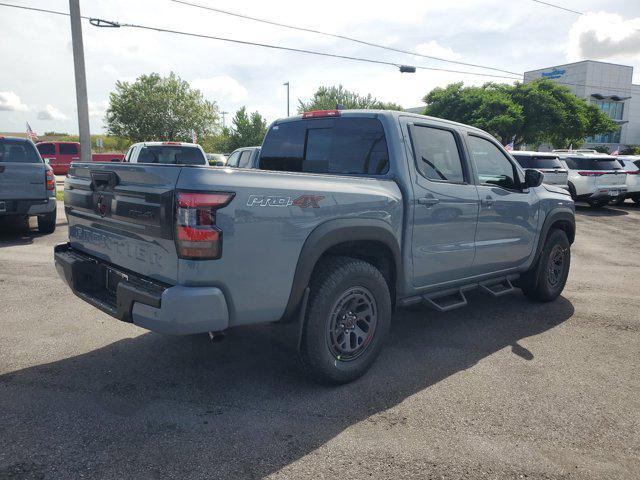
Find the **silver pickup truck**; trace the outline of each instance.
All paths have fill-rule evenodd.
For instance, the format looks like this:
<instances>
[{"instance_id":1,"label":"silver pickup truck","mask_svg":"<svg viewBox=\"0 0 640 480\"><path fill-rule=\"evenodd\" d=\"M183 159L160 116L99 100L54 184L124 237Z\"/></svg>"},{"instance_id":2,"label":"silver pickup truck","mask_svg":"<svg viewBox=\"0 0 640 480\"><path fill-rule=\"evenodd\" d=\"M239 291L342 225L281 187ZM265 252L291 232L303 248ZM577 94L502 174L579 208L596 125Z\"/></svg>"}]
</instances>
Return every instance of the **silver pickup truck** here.
<instances>
[{"instance_id":1,"label":"silver pickup truck","mask_svg":"<svg viewBox=\"0 0 640 480\"><path fill-rule=\"evenodd\" d=\"M0 136L0 217L22 217L37 216L38 228L41 233L54 233L56 225L56 183L53 171L42 159L33 142L23 138Z\"/></svg>"},{"instance_id":2,"label":"silver pickup truck","mask_svg":"<svg viewBox=\"0 0 640 480\"><path fill-rule=\"evenodd\" d=\"M303 367L318 380L337 383L352 381L364 373L376 359L386 338L395 308L420 303L443 312L468 304L464 293L475 288L495 297L513 292L516 286L535 301L552 301L562 292L569 272L570 247L575 235L574 204L566 190L543 184L541 172L521 169L496 140L480 129L401 111L315 111L276 121L270 126L260 153L260 170L193 166L129 164L74 164L65 183L65 209L69 222L69 242L54 248L57 271L79 297L118 319L158 332L177 335L221 331L243 325L273 321L290 330Z\"/></svg>"}]
</instances>

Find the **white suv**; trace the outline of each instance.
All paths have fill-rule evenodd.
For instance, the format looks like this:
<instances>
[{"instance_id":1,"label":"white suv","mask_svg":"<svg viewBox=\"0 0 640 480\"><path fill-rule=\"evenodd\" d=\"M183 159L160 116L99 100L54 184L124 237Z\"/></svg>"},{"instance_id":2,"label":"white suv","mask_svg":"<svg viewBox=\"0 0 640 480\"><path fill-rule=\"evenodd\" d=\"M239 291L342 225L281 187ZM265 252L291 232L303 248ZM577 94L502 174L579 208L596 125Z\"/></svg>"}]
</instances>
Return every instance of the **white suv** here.
<instances>
[{"instance_id":1,"label":"white suv","mask_svg":"<svg viewBox=\"0 0 640 480\"><path fill-rule=\"evenodd\" d=\"M617 203L620 204L624 203L624 199L631 198L636 204L640 205L640 156L622 155L617 157L618 161L626 173L626 183L627 191L625 197L620 199Z\"/></svg>"},{"instance_id":2,"label":"white suv","mask_svg":"<svg viewBox=\"0 0 640 480\"><path fill-rule=\"evenodd\" d=\"M568 190L568 171L560 160L558 154L554 153L550 153L526 151L511 151L512 155L523 169L534 169L543 173L543 182L547 184L558 186Z\"/></svg>"},{"instance_id":3,"label":"white suv","mask_svg":"<svg viewBox=\"0 0 640 480\"><path fill-rule=\"evenodd\" d=\"M559 157L566 164L568 171L568 187L574 201L584 201L593 207L601 207L613 200L625 197L627 192L626 181L626 173L615 157L603 154L558 153Z\"/></svg>"}]
</instances>

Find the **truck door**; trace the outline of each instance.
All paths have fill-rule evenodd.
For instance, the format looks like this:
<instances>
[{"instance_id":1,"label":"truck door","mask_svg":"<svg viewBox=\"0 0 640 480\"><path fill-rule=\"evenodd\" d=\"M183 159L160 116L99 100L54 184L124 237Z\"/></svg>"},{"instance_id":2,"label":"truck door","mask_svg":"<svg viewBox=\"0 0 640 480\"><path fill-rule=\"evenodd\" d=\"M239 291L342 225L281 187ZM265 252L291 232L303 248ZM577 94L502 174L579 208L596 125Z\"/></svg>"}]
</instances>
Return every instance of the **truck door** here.
<instances>
[{"instance_id":1,"label":"truck door","mask_svg":"<svg viewBox=\"0 0 640 480\"><path fill-rule=\"evenodd\" d=\"M474 268L479 273L490 273L518 266L528 258L532 251L539 220L539 201L534 191L524 187L517 167L505 152L492 139L469 132L466 138L469 154L475 171L480 204L476 237L476 252Z\"/></svg>"},{"instance_id":2,"label":"truck door","mask_svg":"<svg viewBox=\"0 0 640 480\"><path fill-rule=\"evenodd\" d=\"M478 215L479 201L477 190L472 181L471 171L465 156L461 135L457 130L449 127L415 121L406 124L415 168L409 168L413 175L413 229L412 236L413 280L416 287L438 284L463 278L468 275L468 270L473 264L475 252L474 240Z\"/></svg>"}]
</instances>

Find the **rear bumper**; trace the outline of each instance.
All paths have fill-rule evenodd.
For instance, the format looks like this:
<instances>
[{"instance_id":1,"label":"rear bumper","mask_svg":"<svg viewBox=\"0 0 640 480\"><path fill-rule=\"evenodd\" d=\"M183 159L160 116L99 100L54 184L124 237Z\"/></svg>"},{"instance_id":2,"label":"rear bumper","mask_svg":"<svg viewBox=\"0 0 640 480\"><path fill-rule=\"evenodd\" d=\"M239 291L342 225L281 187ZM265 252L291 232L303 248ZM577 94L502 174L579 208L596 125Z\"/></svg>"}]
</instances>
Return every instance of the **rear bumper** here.
<instances>
[{"instance_id":1,"label":"rear bumper","mask_svg":"<svg viewBox=\"0 0 640 480\"><path fill-rule=\"evenodd\" d=\"M4 200L0 200L0 216L7 215L40 215L53 212L56 207L56 198L48 198L46 199L36 199Z\"/></svg>"},{"instance_id":2,"label":"rear bumper","mask_svg":"<svg viewBox=\"0 0 640 480\"><path fill-rule=\"evenodd\" d=\"M143 328L160 333L175 335L185 335L226 329L229 324L229 315L226 300L222 291L214 287L168 286L117 268L98 259L74 249L68 243L57 245L54 250L55 267L58 273L77 296L108 314L120 320L133 323Z\"/></svg>"},{"instance_id":3,"label":"rear bumper","mask_svg":"<svg viewBox=\"0 0 640 480\"><path fill-rule=\"evenodd\" d=\"M585 201L592 200L603 200L607 198L613 199L618 198L624 198L627 194L627 190L626 186L622 186L618 187L598 187L595 191L582 195L578 195L577 200Z\"/></svg>"}]
</instances>

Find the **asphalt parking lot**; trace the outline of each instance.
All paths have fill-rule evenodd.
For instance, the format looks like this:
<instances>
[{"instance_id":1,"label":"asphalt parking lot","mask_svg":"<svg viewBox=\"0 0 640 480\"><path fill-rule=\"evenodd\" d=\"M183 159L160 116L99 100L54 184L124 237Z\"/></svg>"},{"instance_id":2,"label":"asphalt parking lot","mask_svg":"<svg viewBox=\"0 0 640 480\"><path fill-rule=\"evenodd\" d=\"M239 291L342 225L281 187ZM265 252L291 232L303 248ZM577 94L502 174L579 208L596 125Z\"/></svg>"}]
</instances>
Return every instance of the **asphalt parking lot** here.
<instances>
[{"instance_id":1,"label":"asphalt parking lot","mask_svg":"<svg viewBox=\"0 0 640 480\"><path fill-rule=\"evenodd\" d=\"M211 344L206 336L167 338L115 320L75 298L57 277L52 264L52 246L67 239L66 221L61 214L55 235L41 236L30 226L0 224L0 479L30 478L447 478L636 479L640 468L640 208L630 204L594 211L580 207L569 282L563 296L551 305L532 304L520 293L497 300L475 293L468 308L445 314L419 308L402 311L395 315L390 341L372 370L361 381L331 389L312 384L297 371L293 357L272 341L269 325L233 330L223 342Z\"/></svg>"}]
</instances>

